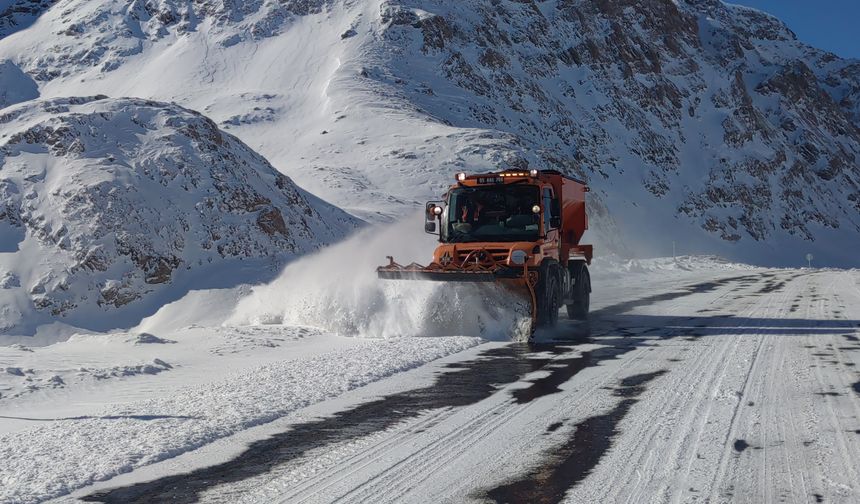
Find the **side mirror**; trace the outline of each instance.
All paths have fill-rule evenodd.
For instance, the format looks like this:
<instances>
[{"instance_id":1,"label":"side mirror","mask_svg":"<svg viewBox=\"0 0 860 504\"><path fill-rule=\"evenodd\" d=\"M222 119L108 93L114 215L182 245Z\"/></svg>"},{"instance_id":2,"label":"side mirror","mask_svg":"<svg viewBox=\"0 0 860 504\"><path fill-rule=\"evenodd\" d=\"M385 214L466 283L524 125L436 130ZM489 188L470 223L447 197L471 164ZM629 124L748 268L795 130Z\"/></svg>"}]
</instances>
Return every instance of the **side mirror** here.
<instances>
[{"instance_id":1,"label":"side mirror","mask_svg":"<svg viewBox=\"0 0 860 504\"><path fill-rule=\"evenodd\" d=\"M441 202L427 202L425 206L425 232L431 234L439 234L437 230L437 222L441 224L441 220L444 209Z\"/></svg>"}]
</instances>

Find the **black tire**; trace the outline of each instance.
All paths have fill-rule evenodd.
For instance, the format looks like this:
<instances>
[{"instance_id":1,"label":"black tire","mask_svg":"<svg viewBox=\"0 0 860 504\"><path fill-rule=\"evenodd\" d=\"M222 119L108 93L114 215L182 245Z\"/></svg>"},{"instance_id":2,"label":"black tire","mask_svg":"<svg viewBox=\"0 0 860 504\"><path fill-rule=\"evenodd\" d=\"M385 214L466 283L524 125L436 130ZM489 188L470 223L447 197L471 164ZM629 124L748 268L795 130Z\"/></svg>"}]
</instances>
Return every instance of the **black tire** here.
<instances>
[{"instance_id":1,"label":"black tire","mask_svg":"<svg viewBox=\"0 0 860 504\"><path fill-rule=\"evenodd\" d=\"M567 309L568 317L573 320L587 320L589 315L591 286L590 281L590 275L586 266L584 263L577 262L572 264L570 268L571 278L574 283L572 290L573 303L566 305Z\"/></svg>"},{"instance_id":2,"label":"black tire","mask_svg":"<svg viewBox=\"0 0 860 504\"><path fill-rule=\"evenodd\" d=\"M561 297L559 276L556 267L551 266L544 269L544 273L538 285L538 327L547 328L556 327L558 320L558 315L561 305Z\"/></svg>"}]
</instances>

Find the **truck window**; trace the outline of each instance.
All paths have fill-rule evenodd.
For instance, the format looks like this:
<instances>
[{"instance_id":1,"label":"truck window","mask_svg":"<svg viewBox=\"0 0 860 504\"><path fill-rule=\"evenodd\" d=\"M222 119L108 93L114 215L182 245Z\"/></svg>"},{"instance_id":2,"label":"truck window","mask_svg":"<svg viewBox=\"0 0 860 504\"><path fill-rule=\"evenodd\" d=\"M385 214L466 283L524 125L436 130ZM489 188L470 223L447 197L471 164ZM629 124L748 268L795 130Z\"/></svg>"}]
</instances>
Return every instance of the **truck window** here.
<instances>
[{"instance_id":1,"label":"truck window","mask_svg":"<svg viewBox=\"0 0 860 504\"><path fill-rule=\"evenodd\" d=\"M540 193L538 187L531 185L500 184L470 188L456 188L448 194L447 221L443 226L442 240L449 243L476 242L494 242L533 241L538 240L540 217L532 212L532 207L540 202Z\"/></svg>"}]
</instances>

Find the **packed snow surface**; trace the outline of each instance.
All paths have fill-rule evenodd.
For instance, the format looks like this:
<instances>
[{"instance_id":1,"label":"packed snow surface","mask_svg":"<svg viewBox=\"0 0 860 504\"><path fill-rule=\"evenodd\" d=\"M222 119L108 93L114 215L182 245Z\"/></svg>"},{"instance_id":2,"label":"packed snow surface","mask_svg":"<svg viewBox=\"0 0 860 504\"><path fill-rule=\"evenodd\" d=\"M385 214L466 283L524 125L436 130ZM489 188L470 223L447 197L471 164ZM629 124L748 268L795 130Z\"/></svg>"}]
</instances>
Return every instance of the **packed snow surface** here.
<instances>
[{"instance_id":1,"label":"packed snow surface","mask_svg":"<svg viewBox=\"0 0 860 504\"><path fill-rule=\"evenodd\" d=\"M308 406L343 396L354 389L439 358L454 354L487 340L464 336L404 337L442 335L459 330L492 339L502 339L505 317L483 326L478 320L505 305L482 309L474 298L475 322L435 321L410 303L440 302L439 298L398 294L365 277L363 263L376 257L374 238L366 235L294 263L309 276L294 275L293 289L304 292L303 310L291 310L292 290L277 290L286 279L277 279L270 285L252 289L200 291L166 307L132 331L107 334L78 334L61 343L43 347L12 346L0 349L0 425L2 458L13 462L0 469L0 501L31 502L64 495L84 487L187 452L194 459L195 450L255 426L292 416ZM605 269L596 264L594 278L601 279L593 309L672 292L693 281L761 274L762 270L709 258L681 257L606 264ZM349 257L358 274L343 267L335 277L345 294L329 286L319 287L316 272L332 266L333 257ZM362 292L377 299L374 317L397 322L385 324L360 317L371 308L358 304ZM363 232L407 236L401 223ZM317 309L330 302L332 316L328 320ZM409 255L412 240L392 252ZM694 305L680 304L674 309L686 314ZM357 244L368 248L367 259L357 253ZM541 334L539 338L550 340L564 333L564 328L557 334ZM306 322L318 327L296 325L304 312ZM208 325L186 325L193 317ZM335 336L332 332L362 336L358 338Z\"/></svg>"},{"instance_id":2,"label":"packed snow surface","mask_svg":"<svg viewBox=\"0 0 860 504\"><path fill-rule=\"evenodd\" d=\"M0 458L7 462L0 469L0 502L35 502L65 494L75 489L193 449L252 426L271 421L314 403L335 397L355 388L477 344L481 340L465 337L365 341L346 344L346 348L302 359L291 359L251 368L216 381L182 389L170 394L141 401L132 401L101 409L97 414L45 419L44 426L0 435ZM283 329L270 332L274 341L302 337L301 331ZM194 351L194 345L183 349L159 348L168 359L176 353ZM134 343L126 342L125 351L134 353ZM101 343L90 341L81 344L97 345Z\"/></svg>"},{"instance_id":3,"label":"packed snow surface","mask_svg":"<svg viewBox=\"0 0 860 504\"><path fill-rule=\"evenodd\" d=\"M556 332L541 335L535 348L468 337L361 338L336 336L317 328L275 324L199 326L168 329L177 317L170 309L144 324L164 330L78 336L46 348L6 347L0 353L2 380L0 453L9 463L0 468L1 501L28 502L67 495L82 497L98 490L111 503L194 497L204 502L330 502L337 499L388 502L431 499L442 501L512 501L552 495L548 502L686 499L698 495L725 501L743 493L766 503L773 494L846 503L856 501L860 392L858 364L860 333L860 276L858 271L761 269L704 258L681 257L595 267L596 288L590 324L563 322ZM88 370L145 369L148 365L163 371L96 376ZM111 490L138 482L141 488Z\"/></svg>"}]
</instances>

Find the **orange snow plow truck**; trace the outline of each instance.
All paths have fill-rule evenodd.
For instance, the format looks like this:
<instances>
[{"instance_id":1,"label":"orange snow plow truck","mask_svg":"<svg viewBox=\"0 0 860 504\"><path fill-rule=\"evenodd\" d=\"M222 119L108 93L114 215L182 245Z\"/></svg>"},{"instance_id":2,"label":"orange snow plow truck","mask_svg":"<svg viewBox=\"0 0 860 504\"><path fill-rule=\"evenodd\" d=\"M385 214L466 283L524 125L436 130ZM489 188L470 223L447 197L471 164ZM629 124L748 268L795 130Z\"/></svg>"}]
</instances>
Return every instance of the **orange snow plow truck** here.
<instances>
[{"instance_id":1,"label":"orange snow plow truck","mask_svg":"<svg viewBox=\"0 0 860 504\"><path fill-rule=\"evenodd\" d=\"M407 279L455 282L497 282L524 296L531 302L532 335L537 327L551 327L556 324L561 305L566 305L569 318L583 320L588 316L591 288L588 270L592 257L592 246L580 244L581 237L588 227L584 194L590 190L585 182L568 177L557 171L530 169L471 175L460 173L456 175L456 184L450 187L443 201L428 201L425 210L425 231L439 236L440 243L434 253L432 262L426 266L413 263L403 267L388 256L389 264L377 269L379 278L389 280Z\"/></svg>"}]
</instances>

